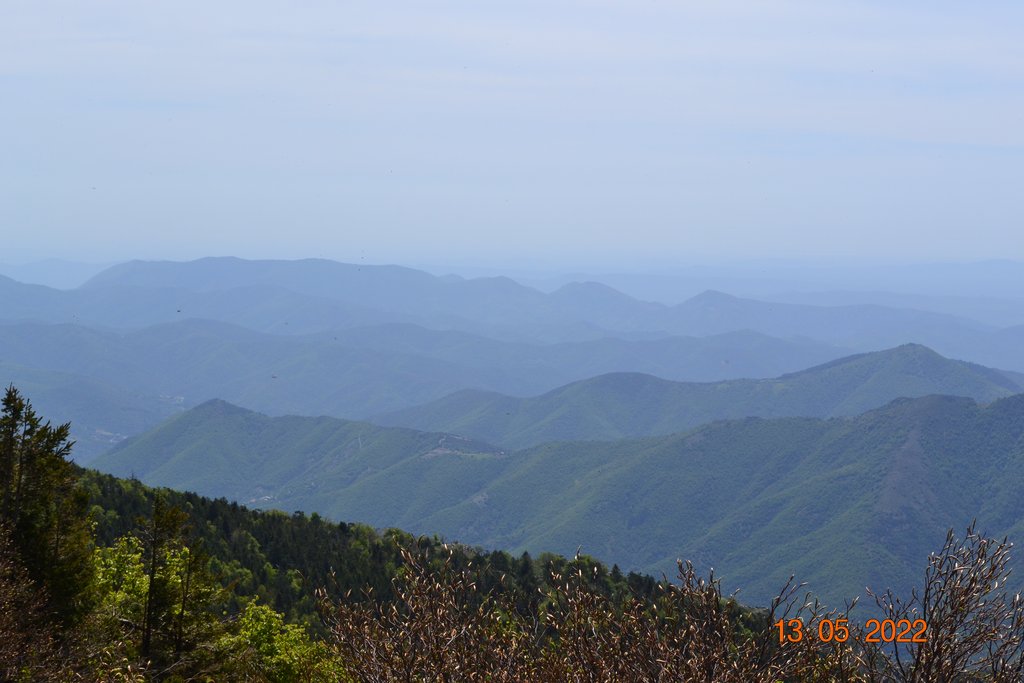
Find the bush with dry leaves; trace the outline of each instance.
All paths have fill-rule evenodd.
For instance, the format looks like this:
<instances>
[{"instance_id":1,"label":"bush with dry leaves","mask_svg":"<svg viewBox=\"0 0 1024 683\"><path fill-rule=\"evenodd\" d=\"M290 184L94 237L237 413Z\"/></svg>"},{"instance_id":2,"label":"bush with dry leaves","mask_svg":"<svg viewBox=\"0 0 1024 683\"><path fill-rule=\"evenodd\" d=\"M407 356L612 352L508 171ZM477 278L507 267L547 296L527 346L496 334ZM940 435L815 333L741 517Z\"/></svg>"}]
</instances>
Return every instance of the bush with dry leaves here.
<instances>
[{"instance_id":1,"label":"bush with dry leaves","mask_svg":"<svg viewBox=\"0 0 1024 683\"><path fill-rule=\"evenodd\" d=\"M663 582L652 599L614 598L595 590L581 562L571 563L568 572L553 575L529 614L518 610L511 590L480 594L471 567L455 569L451 549L440 561L414 549L403 551L404 569L395 583L396 602L380 605L369 596L334 604L321 591L320 604L343 670L355 681L370 683L397 681L570 681L574 682L667 681L703 681L727 683L844 681L937 683L971 681L1018 683L1024 679L1024 607L1019 594L1008 593L1010 543L984 537L971 526L962 540L951 531L942 550L929 558L923 587L904 601L889 591L874 597L881 618L927 620L927 643L899 645L871 642L871 632L851 619L850 638L844 642L825 642L813 636L823 620L849 619L856 600L841 610L827 610L791 578L766 610L751 612L722 594L719 579L700 577L690 563L680 563L677 583ZM800 619L808 636L797 642L780 643L776 622Z\"/></svg>"}]
</instances>

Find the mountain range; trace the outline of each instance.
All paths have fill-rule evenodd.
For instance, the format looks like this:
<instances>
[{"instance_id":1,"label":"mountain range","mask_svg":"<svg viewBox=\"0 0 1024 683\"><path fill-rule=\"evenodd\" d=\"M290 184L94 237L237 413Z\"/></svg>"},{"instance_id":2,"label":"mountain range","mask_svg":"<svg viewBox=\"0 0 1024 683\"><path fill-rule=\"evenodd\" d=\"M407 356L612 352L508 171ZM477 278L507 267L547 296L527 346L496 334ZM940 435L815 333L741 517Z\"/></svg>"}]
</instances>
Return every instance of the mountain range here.
<instances>
[{"instance_id":1,"label":"mountain range","mask_svg":"<svg viewBox=\"0 0 1024 683\"><path fill-rule=\"evenodd\" d=\"M378 527L398 526L417 533L440 533L467 543L518 551L572 553L577 547L624 568L670 573L677 556L694 560L702 569L713 566L728 586L743 586L748 603L763 602L793 573L810 582L817 593L833 600L860 594L864 586L906 588L930 550L940 545L946 529L976 518L988 534L1024 532L1024 506L1016 488L1024 471L1024 394L981 405L969 398L942 396L902 399L858 416L838 418L750 418L716 422L674 435L604 442L557 442L512 453L461 437L323 418L267 417L217 401L201 405L96 459L97 469L143 481L281 509L315 511L337 519L359 519Z\"/></svg>"},{"instance_id":2,"label":"mountain range","mask_svg":"<svg viewBox=\"0 0 1024 683\"><path fill-rule=\"evenodd\" d=\"M130 262L110 267L75 290L57 290L0 278L0 320L76 323L92 326L134 328L192 318L218 320L265 332L300 334L388 323L409 323L432 329L462 331L502 340L547 343L615 337L648 339L676 335L704 336L747 329L782 338L807 337L826 344L859 351L875 350L912 341L927 344L940 352L983 363L1024 370L1024 362L1013 344L1024 332L999 336L999 328L969 318L919 310L866 304L821 306L744 299L710 290L675 305L641 301L597 282L573 282L547 294L503 277L465 279L457 276L438 276L398 266L365 266L312 259L297 261L248 261L230 258L211 258L187 262Z\"/></svg>"},{"instance_id":3,"label":"mountain range","mask_svg":"<svg viewBox=\"0 0 1024 683\"><path fill-rule=\"evenodd\" d=\"M130 262L106 269L75 289L61 290L0 278L0 373L28 391L51 420L72 422L79 460L122 475L287 510L297 509L514 550L573 552L578 547L625 568L670 573L675 556L689 557L747 589L751 603L764 601L791 571L816 583L819 594L836 597L858 594L865 584L904 586L946 529L978 517L991 533L1019 533L1023 514L1014 488L1020 470L1024 326L1013 327L1015 292L970 293L988 308L974 319L969 299L835 296L786 302L743 298L710 289L677 303L644 302L598 282L571 281L545 292L502 277L462 278L392 266L215 258L188 262ZM955 310L958 315L891 305L899 302Z\"/></svg>"},{"instance_id":4,"label":"mountain range","mask_svg":"<svg viewBox=\"0 0 1024 683\"><path fill-rule=\"evenodd\" d=\"M966 396L984 403L1024 391L1024 376L945 358L922 345L908 344L889 350L846 357L825 364L772 379L739 379L708 383L676 382L636 373L607 374L566 385L536 397L520 398L483 391L463 390L436 401L372 418L380 424L459 433L510 448L524 448L550 441L598 439L607 440L674 433L715 420L749 417L831 417L857 414L899 398L941 394Z\"/></svg>"},{"instance_id":5,"label":"mountain range","mask_svg":"<svg viewBox=\"0 0 1024 683\"><path fill-rule=\"evenodd\" d=\"M430 401L467 388L528 395L553 389L561 384L608 372L641 371L671 378L704 380L771 376L844 355L840 349L806 340L786 341L747 331L702 338L674 337L652 340L603 339L542 345L495 340L463 332L430 330L407 324L391 324L306 335L275 335L210 320L186 320L134 330L113 330L79 325L30 323L0 324L0 365L5 383L30 384L48 414L58 421L71 421L80 445L75 457L84 462L117 440L156 425L173 407L190 407L216 397L271 414L322 414L352 418L364 418ZM71 379L80 389L67 391ZM88 386L104 388L85 392Z\"/></svg>"}]
</instances>

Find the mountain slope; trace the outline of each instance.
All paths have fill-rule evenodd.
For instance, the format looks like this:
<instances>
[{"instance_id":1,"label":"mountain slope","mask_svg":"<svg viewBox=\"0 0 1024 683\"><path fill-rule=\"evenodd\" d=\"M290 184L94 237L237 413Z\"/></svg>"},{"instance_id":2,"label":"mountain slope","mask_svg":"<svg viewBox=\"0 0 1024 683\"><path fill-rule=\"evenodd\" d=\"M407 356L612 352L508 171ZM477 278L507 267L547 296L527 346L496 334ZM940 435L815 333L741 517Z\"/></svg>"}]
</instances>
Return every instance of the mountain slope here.
<instances>
[{"instance_id":1,"label":"mountain slope","mask_svg":"<svg viewBox=\"0 0 1024 683\"><path fill-rule=\"evenodd\" d=\"M899 398L934 394L963 395L985 403L1024 390L1014 375L959 361L949 360L920 345L911 344L885 351L851 356L774 379L725 381L711 384L673 382L642 374L609 374L577 382L533 398L519 398L481 391L462 391L430 403L373 418L380 424L460 433L511 448L525 448L549 441L590 439L611 440L628 437L668 434L716 420L753 416L768 417L800 416L825 417L857 414Z\"/></svg>"},{"instance_id":2,"label":"mountain slope","mask_svg":"<svg viewBox=\"0 0 1024 683\"><path fill-rule=\"evenodd\" d=\"M352 491L368 480L381 484L388 494L363 503L378 509L363 520L370 523L395 526L386 519L409 500L403 488L418 488L420 471L429 469L438 496L446 489L478 488L504 459L503 452L481 443L450 435L379 426L324 417L269 417L214 399L168 421L153 431L124 443L93 461L95 468L119 476L137 475L142 479L208 495L225 496L245 502L276 507L278 500L299 496L313 500L329 500L343 490L352 504ZM472 461L473 469L461 466Z\"/></svg>"},{"instance_id":3,"label":"mountain slope","mask_svg":"<svg viewBox=\"0 0 1024 683\"><path fill-rule=\"evenodd\" d=\"M573 552L578 546L624 568L671 572L676 557L690 558L724 576L728 586L744 586L748 602L764 601L794 572L812 582L813 590L831 599L860 593L865 585L907 587L930 550L940 545L946 528L966 526L975 516L989 534L1024 533L1024 505L1019 483L1024 480L1024 394L980 406L965 398L934 396L900 400L860 416L825 420L808 418L758 419L718 422L682 434L614 442L561 442L509 454L438 435L312 418L267 418L215 402L189 412L94 461L99 469L138 476L148 483L195 489L207 495L227 495L287 510L299 509L386 526L400 525L416 533L440 533L471 543L514 550Z\"/></svg>"}]
</instances>

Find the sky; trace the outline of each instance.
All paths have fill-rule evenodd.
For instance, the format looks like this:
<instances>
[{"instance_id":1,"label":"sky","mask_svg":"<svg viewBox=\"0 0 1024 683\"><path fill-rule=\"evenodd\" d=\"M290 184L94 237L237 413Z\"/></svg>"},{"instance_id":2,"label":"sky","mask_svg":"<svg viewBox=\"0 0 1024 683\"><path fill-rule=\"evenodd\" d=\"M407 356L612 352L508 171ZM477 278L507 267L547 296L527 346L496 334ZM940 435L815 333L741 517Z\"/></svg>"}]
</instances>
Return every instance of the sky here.
<instances>
[{"instance_id":1,"label":"sky","mask_svg":"<svg viewBox=\"0 0 1024 683\"><path fill-rule=\"evenodd\" d=\"M324 257L353 262L456 263L509 267L618 267L763 259L898 261L1024 259L1024 2L787 0L434 2L94 1L4 0L0 13L0 262L50 258L108 262L132 258L189 258L228 254L251 258Z\"/></svg>"}]
</instances>

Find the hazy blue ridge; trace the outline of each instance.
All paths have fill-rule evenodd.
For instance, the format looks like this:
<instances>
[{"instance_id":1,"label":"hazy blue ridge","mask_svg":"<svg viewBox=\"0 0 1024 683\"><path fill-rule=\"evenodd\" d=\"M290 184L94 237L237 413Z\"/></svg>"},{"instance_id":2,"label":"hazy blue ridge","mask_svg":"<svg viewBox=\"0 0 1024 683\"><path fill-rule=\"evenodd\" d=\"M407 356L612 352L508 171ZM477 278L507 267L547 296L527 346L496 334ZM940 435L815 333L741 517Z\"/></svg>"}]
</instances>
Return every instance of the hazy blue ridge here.
<instances>
[{"instance_id":1,"label":"hazy blue ridge","mask_svg":"<svg viewBox=\"0 0 1024 683\"><path fill-rule=\"evenodd\" d=\"M456 329L497 338L543 342L576 341L613 336L641 337L676 335L703 336L748 329L783 338L806 337L837 346L866 351L913 341L929 345L940 351L985 363L1005 349L993 335L997 328L966 318L941 313L873 305L817 306L742 299L711 290L674 306L638 300L599 283L571 283L547 294L504 277L466 279L434 276L418 270L394 266L367 266L314 259L294 261L248 261L232 258L210 258L186 262L128 262L108 268L76 290L65 292L0 280L0 320L34 319L49 322L82 322L90 325L135 327L189 317L209 318L279 333L301 333L390 322L409 322L436 329ZM1024 370L1024 363L1015 360L1011 367Z\"/></svg>"},{"instance_id":2,"label":"hazy blue ridge","mask_svg":"<svg viewBox=\"0 0 1024 683\"><path fill-rule=\"evenodd\" d=\"M844 355L840 349L804 340L785 341L746 331L706 338L675 337L651 340L611 339L544 345L495 340L463 332L430 330L407 324L391 324L302 335L272 335L217 321L188 319L129 331L66 324L19 323L0 325L0 361L26 370L8 373L0 380L18 383L32 370L34 394L60 395L67 373L107 387L113 391L71 392L63 403L51 403L54 420L88 423L111 433L132 434L152 426L168 414L162 405L169 399L187 408L217 397L271 414L325 414L359 419L427 402L469 387L525 395L547 391L565 383L613 371L641 371L678 379L720 379L741 376L771 376ZM116 415L142 408L154 417L134 431Z\"/></svg>"},{"instance_id":3,"label":"hazy blue ridge","mask_svg":"<svg viewBox=\"0 0 1024 683\"><path fill-rule=\"evenodd\" d=\"M850 356L773 379L751 380L745 379L706 383L681 383L635 373L608 374L576 382L535 397L521 398L490 392L464 390L433 402L372 418L380 424L453 432L487 440L509 448L524 448L549 441L593 439L605 440L674 433L711 421L751 416L770 417L800 416L823 417L854 415L885 404L896 398L937 394L960 395L986 403L1024 390L1018 375L945 358L925 347L911 344L884 351Z\"/></svg>"}]
</instances>

